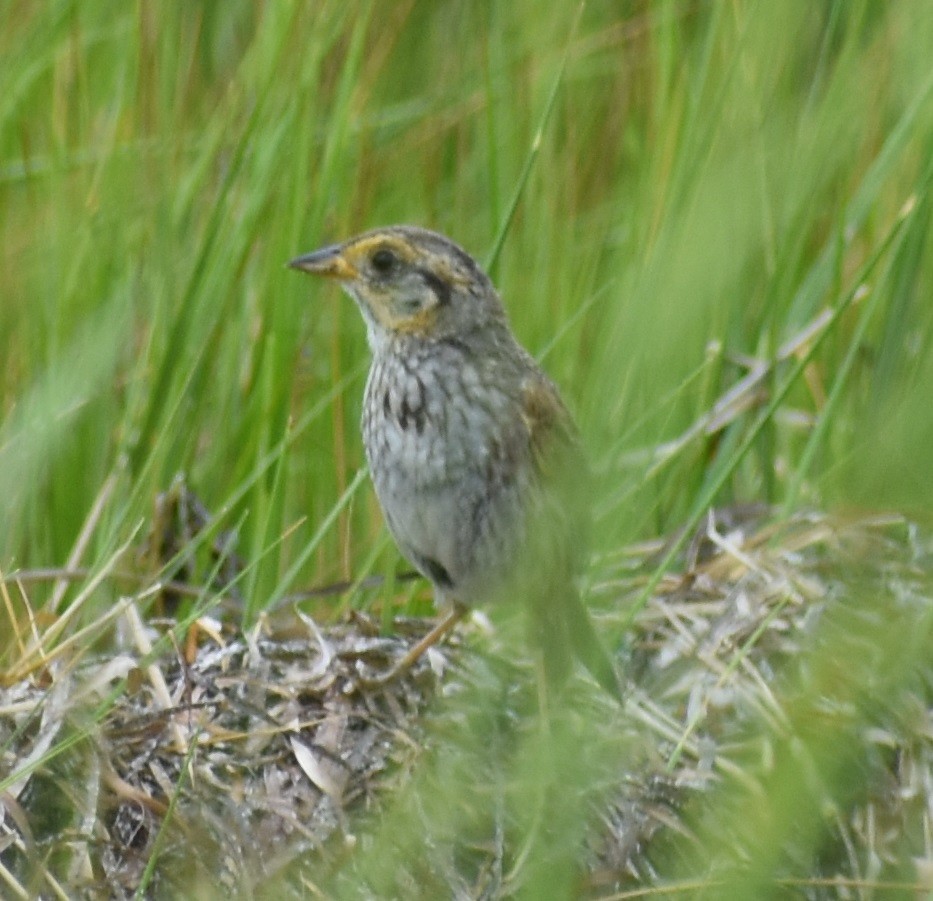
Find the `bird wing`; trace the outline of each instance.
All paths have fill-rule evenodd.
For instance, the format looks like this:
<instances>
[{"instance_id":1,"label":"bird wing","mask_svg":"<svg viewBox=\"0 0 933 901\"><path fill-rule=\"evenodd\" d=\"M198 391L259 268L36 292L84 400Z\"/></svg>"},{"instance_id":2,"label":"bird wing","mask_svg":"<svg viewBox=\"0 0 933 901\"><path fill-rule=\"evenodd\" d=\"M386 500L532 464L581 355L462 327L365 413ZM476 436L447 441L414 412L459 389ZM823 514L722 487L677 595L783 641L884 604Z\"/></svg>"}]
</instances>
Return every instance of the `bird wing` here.
<instances>
[{"instance_id":1,"label":"bird wing","mask_svg":"<svg viewBox=\"0 0 933 901\"><path fill-rule=\"evenodd\" d=\"M569 554L566 563L571 575L582 570L587 553L591 498L591 475L576 426L553 383L537 370L523 379L521 397L522 419L527 431L540 509L535 512L547 521L556 541Z\"/></svg>"},{"instance_id":2,"label":"bird wing","mask_svg":"<svg viewBox=\"0 0 933 901\"><path fill-rule=\"evenodd\" d=\"M532 504L527 525L529 556L526 566L534 567L534 576L528 584L533 637L543 652L545 669L550 681L561 684L569 671L571 654L576 655L601 685L615 697L621 697L620 683L610 656L599 638L575 581L586 562L591 490L591 477L576 427L555 386L542 373L534 372L522 381L522 418L528 431L531 453L538 479L536 504Z\"/></svg>"}]
</instances>

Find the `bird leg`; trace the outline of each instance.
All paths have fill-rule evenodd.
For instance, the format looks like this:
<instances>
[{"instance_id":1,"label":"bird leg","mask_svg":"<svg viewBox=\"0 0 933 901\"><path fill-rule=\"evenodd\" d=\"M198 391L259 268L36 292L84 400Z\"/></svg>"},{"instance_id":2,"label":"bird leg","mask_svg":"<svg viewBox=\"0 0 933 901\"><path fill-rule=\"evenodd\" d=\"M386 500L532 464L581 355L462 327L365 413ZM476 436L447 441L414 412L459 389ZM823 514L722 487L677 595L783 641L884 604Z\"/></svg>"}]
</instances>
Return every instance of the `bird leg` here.
<instances>
[{"instance_id":1,"label":"bird leg","mask_svg":"<svg viewBox=\"0 0 933 901\"><path fill-rule=\"evenodd\" d=\"M365 688L379 687L389 683L405 673L416 663L425 652L443 638L463 617L467 611L467 607L455 602L450 612L431 628L432 629L407 651L401 659L386 671L374 677L358 679L360 685Z\"/></svg>"}]
</instances>

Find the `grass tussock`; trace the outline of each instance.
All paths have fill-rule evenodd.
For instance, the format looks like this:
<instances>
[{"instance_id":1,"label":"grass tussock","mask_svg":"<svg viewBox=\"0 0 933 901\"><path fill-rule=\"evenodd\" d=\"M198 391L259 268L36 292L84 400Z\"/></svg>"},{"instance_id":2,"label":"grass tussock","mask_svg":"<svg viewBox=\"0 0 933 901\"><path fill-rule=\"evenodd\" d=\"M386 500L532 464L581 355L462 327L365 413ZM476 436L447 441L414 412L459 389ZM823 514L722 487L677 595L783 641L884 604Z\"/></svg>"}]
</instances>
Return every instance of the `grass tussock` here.
<instances>
[{"instance_id":1,"label":"grass tussock","mask_svg":"<svg viewBox=\"0 0 933 901\"><path fill-rule=\"evenodd\" d=\"M119 897L140 889L163 895L226 888L249 896L272 883L288 895L415 892L422 897L449 889L492 897L547 894L638 897L641 890L749 898L780 885L812 898L927 888L933 748L925 732L930 683L918 665L933 624L918 563L931 554L931 540L895 516L846 521L808 514L768 526L764 507L713 512L628 630L626 701L622 707L590 682L575 682L544 720L537 713L534 667L508 632L467 632L446 648L433 650L404 678L375 689L366 684L417 640L425 625L387 637L365 618L323 630L303 613L266 617L247 635L204 615L182 632L173 618L142 622L143 595L127 598L94 628L123 635L118 652L85 656L74 643L0 690L4 760L16 775L3 783L12 829L4 869L8 884L24 895L57 884ZM663 545L625 548L599 562L594 593L621 602L650 578ZM602 619L604 629L618 629L621 613ZM879 597L898 597L894 610Z\"/></svg>"}]
</instances>

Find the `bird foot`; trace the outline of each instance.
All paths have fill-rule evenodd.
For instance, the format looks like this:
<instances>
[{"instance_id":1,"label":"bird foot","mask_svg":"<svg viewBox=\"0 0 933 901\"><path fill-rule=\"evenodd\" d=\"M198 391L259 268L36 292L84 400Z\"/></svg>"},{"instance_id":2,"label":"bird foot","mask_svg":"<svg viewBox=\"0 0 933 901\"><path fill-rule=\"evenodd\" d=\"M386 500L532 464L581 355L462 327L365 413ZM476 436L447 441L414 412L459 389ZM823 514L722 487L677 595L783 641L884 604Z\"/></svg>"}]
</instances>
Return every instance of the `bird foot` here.
<instances>
[{"instance_id":1,"label":"bird foot","mask_svg":"<svg viewBox=\"0 0 933 901\"><path fill-rule=\"evenodd\" d=\"M361 677L356 681L361 688L368 689L381 688L407 673L426 651L443 638L463 617L465 610L458 606L453 609L449 614L433 626L431 630L405 653L402 658L387 670L375 676Z\"/></svg>"}]
</instances>

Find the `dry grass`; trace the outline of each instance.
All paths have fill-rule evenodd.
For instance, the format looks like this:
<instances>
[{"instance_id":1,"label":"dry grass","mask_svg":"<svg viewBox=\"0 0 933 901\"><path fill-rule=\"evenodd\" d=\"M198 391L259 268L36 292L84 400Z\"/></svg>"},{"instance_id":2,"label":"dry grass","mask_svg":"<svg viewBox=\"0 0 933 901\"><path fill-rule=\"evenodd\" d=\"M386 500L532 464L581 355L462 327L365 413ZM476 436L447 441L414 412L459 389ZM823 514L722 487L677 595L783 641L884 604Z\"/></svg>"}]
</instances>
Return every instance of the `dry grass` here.
<instances>
[{"instance_id":1,"label":"dry grass","mask_svg":"<svg viewBox=\"0 0 933 901\"><path fill-rule=\"evenodd\" d=\"M0 772L7 773L0 804L0 876L10 897L75 893L128 897L141 887L161 895L192 891L261 895L272 882L299 896L367 885L379 895L386 888L366 857L387 840L387 824L426 787L416 778L433 760L454 753L450 721L462 716L469 698L486 696L512 742L528 725L535 677L505 636L469 625L448 645L431 651L406 678L376 692L361 687L361 677L385 667L427 627L409 621L390 639L362 616L325 629L303 614L279 611L245 635L203 613L183 633L172 618L144 623L138 610L153 591L124 598L109 617L86 628L117 634L116 647L85 657L60 635L0 689ZM807 791L818 791L825 831L817 852L802 863L791 846L769 878L804 897L876 897L901 888L921 893L933 888L933 733L929 679L857 717L846 709L845 689L801 698L806 685L819 685L827 623L850 616L869 620L850 635L883 634L894 607L921 629L929 619L930 539L899 517L846 520L806 514L773 525L763 509L732 509L711 515L627 631L627 651L621 652L631 688L624 712L584 682L569 689L586 716L600 722L600 740L615 751L596 769L585 793L585 844L579 849L577 894L634 898L665 886L671 894L694 896L720 887L721 870L691 867L692 878L680 879L677 863L708 848L708 830L743 831L735 811L735 790L780 808L768 791L790 743L796 766L812 765ZM429 803L417 802L414 823L436 839L416 857L397 855L392 890L444 886L453 895L508 897L524 884L524 852L509 823L507 794L491 770L486 834L438 835ZM597 562L594 607L635 598L666 547L662 543L632 547ZM831 734L840 717L852 719L859 743L842 756L859 771L858 790L819 783L816 744L808 743L807 728ZM859 592L884 592L885 604L859 605ZM35 649L46 647L38 616L33 624ZM619 613L600 618L605 629L620 628ZM897 883L910 847L912 873Z\"/></svg>"}]
</instances>

